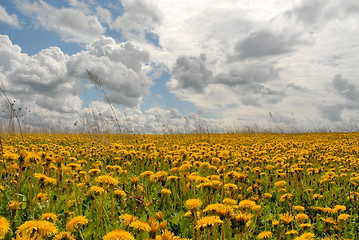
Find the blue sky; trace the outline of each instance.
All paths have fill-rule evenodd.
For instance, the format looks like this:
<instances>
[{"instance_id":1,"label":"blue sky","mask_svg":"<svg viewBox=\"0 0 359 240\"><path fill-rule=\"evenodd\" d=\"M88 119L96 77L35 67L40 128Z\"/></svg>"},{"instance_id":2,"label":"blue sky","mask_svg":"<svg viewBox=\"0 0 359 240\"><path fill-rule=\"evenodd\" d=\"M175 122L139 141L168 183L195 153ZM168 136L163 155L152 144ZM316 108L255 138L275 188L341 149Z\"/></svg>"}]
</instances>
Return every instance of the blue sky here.
<instances>
[{"instance_id":1,"label":"blue sky","mask_svg":"<svg viewBox=\"0 0 359 240\"><path fill-rule=\"evenodd\" d=\"M17 107L31 110L23 114L29 127L65 128L76 131L90 130L100 125L102 129L114 128L113 113L100 91L94 88L86 73L86 68L96 74L111 102L123 128L139 133L176 132L193 132L201 126L212 131L233 131L251 127L281 131L342 130L355 130L358 125L359 109L359 71L356 64L359 60L359 3L354 0L343 1L335 0L256 1L232 0L217 1L119 0L104 1L60 0L2 0L0 4L0 79L9 97L16 101ZM2 124L7 124L9 115L3 98Z\"/></svg>"}]
</instances>

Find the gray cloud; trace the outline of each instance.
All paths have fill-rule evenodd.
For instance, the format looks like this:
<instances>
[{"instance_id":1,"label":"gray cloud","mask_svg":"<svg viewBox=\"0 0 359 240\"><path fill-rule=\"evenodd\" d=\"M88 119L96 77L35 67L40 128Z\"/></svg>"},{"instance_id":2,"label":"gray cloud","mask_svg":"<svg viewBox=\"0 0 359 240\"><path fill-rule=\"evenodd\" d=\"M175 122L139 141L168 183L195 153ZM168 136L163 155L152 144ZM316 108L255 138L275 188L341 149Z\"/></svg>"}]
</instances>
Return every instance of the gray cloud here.
<instances>
[{"instance_id":1,"label":"gray cloud","mask_svg":"<svg viewBox=\"0 0 359 240\"><path fill-rule=\"evenodd\" d=\"M247 64L240 68L233 69L227 73L220 73L215 76L215 82L229 86L246 85L252 83L264 83L278 79L279 75L278 71L272 64L264 63L250 63L252 64Z\"/></svg>"},{"instance_id":2,"label":"gray cloud","mask_svg":"<svg viewBox=\"0 0 359 240\"><path fill-rule=\"evenodd\" d=\"M299 85L298 85L294 83L291 83L286 85L287 88L291 88L298 91L304 91L308 89L303 86Z\"/></svg>"},{"instance_id":3,"label":"gray cloud","mask_svg":"<svg viewBox=\"0 0 359 240\"><path fill-rule=\"evenodd\" d=\"M341 121L343 112L347 111L351 112L359 110L359 104L357 101L359 98L359 90L356 88L358 87L347 80L347 79L343 78L341 74L336 74L333 78L331 82L330 88L328 90L336 95L341 97L334 101L328 102L328 101L323 104L319 105L318 108L323 117L329 120L334 121Z\"/></svg>"},{"instance_id":4,"label":"gray cloud","mask_svg":"<svg viewBox=\"0 0 359 240\"><path fill-rule=\"evenodd\" d=\"M234 54L228 56L228 61L233 61L242 60L250 58L259 58L268 56L272 56L284 54L293 51L294 46L299 43L298 37L292 36L289 34L274 33L268 30L260 30L250 34L245 38L237 42L234 48Z\"/></svg>"},{"instance_id":5,"label":"gray cloud","mask_svg":"<svg viewBox=\"0 0 359 240\"><path fill-rule=\"evenodd\" d=\"M201 54L200 57L184 56L177 57L176 64L172 70L173 79L177 80L177 85L173 88L177 89L181 89L192 90L197 93L203 93L205 89L212 80L213 76L212 71L208 70L205 64L206 58L206 54Z\"/></svg>"},{"instance_id":6,"label":"gray cloud","mask_svg":"<svg viewBox=\"0 0 359 240\"><path fill-rule=\"evenodd\" d=\"M336 121L340 121L342 120L341 113L342 109L338 108L338 106L324 106L319 109L321 114L323 118L328 119L328 120L336 122Z\"/></svg>"},{"instance_id":7,"label":"gray cloud","mask_svg":"<svg viewBox=\"0 0 359 240\"><path fill-rule=\"evenodd\" d=\"M341 75L342 74L338 74L336 75L335 75L332 81L332 86L336 92L338 94L352 101L356 101L358 99L359 95L359 91L358 91L356 86L350 83L349 82L347 79L343 79Z\"/></svg>"},{"instance_id":8,"label":"gray cloud","mask_svg":"<svg viewBox=\"0 0 359 240\"><path fill-rule=\"evenodd\" d=\"M343 1L323 0L306 0L303 1L292 9L284 13L284 15L290 18L294 18L298 21L310 26L317 26L317 24L328 24L332 20L346 18L352 15L359 15L359 2L354 0Z\"/></svg>"}]
</instances>

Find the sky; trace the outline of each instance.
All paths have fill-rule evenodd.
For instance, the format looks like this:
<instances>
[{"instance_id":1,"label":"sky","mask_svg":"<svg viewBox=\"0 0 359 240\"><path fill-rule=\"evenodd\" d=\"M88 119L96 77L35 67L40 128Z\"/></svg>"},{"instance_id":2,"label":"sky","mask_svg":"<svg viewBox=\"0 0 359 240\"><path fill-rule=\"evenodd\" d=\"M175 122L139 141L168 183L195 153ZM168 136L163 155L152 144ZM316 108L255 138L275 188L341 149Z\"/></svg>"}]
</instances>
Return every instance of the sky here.
<instances>
[{"instance_id":1,"label":"sky","mask_svg":"<svg viewBox=\"0 0 359 240\"><path fill-rule=\"evenodd\" d=\"M130 133L191 133L200 131L213 132L227 132L248 130L290 132L313 131L356 131L359 124L359 0L221 0L186 0L182 1L162 0L0 0L0 76L1 88L11 102L23 129L47 129L73 131L113 130ZM3 93L1 100L0 124L3 130L15 118ZM100 87L93 84L86 70L90 71L100 83Z\"/></svg>"}]
</instances>

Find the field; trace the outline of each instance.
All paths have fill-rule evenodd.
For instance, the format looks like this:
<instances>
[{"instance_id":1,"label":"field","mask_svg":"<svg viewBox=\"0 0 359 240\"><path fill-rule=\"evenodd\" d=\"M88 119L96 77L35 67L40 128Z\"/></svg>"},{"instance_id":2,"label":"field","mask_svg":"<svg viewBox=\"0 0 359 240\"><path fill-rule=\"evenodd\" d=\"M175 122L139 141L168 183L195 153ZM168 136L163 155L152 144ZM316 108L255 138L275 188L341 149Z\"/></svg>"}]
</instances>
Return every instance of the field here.
<instances>
[{"instance_id":1,"label":"field","mask_svg":"<svg viewBox=\"0 0 359 240\"><path fill-rule=\"evenodd\" d=\"M2 134L0 169L0 239L157 239L347 239L359 239L359 206L358 202L359 166L359 133L310 133L306 134L210 134L158 135L40 134Z\"/></svg>"}]
</instances>

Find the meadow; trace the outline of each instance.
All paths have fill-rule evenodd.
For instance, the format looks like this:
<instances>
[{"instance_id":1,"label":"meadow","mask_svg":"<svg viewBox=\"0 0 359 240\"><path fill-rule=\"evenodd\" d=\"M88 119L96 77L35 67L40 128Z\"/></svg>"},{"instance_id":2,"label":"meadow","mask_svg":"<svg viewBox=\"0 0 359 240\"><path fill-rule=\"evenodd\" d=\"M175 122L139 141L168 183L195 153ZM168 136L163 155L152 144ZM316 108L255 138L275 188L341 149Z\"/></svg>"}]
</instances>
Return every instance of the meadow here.
<instances>
[{"instance_id":1,"label":"meadow","mask_svg":"<svg viewBox=\"0 0 359 240\"><path fill-rule=\"evenodd\" d=\"M106 240L141 239L169 240L182 239L359 239L359 206L358 202L359 166L359 133L326 133L280 134L191 134L147 135L85 134L2 134L0 150L0 239L37 239L102 239Z\"/></svg>"}]
</instances>

